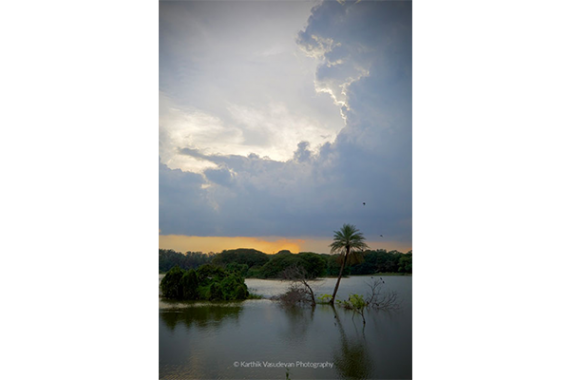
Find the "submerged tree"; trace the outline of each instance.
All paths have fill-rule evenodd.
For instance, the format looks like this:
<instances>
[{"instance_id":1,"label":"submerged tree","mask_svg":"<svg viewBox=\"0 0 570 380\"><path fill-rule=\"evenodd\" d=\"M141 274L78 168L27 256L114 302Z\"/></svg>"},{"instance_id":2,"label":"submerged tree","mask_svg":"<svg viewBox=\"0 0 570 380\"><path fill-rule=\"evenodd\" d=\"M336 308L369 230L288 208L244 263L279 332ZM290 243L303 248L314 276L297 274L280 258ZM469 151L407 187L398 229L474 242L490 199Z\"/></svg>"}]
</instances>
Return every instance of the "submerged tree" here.
<instances>
[{"instance_id":1,"label":"submerged tree","mask_svg":"<svg viewBox=\"0 0 570 380\"><path fill-rule=\"evenodd\" d=\"M287 293L286 293L280 298L281 302L287 305L308 302L310 302L311 306L316 306L315 294L309 282L312 281L305 268L299 265L292 265L281 272L280 278L287 281L291 281L291 285Z\"/></svg>"},{"instance_id":2,"label":"submerged tree","mask_svg":"<svg viewBox=\"0 0 570 380\"><path fill-rule=\"evenodd\" d=\"M338 279L336 283L330 303L334 305L335 299L344 269L349 258L349 256L354 255L358 252L368 248L368 246L364 241L365 239L363 235L355 226L348 224L344 224L342 228L338 231L335 231L334 240L332 244L330 244L331 249L331 253L340 253L341 255L342 261Z\"/></svg>"}]
</instances>

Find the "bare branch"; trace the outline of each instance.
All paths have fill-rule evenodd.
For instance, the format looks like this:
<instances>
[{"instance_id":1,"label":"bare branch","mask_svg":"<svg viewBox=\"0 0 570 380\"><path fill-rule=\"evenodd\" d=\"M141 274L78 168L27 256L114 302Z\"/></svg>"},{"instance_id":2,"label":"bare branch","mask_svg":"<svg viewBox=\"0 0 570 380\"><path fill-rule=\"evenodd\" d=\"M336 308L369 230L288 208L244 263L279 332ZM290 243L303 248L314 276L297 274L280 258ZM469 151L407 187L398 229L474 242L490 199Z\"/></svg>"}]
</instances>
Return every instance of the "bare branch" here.
<instances>
[{"instance_id":1,"label":"bare branch","mask_svg":"<svg viewBox=\"0 0 570 380\"><path fill-rule=\"evenodd\" d=\"M366 300L367 305L371 307L383 310L392 310L400 308L400 301L398 296L396 292L392 291L382 293L382 288L385 283L383 279L380 277L376 278L372 284L367 283L371 290Z\"/></svg>"},{"instance_id":2,"label":"bare branch","mask_svg":"<svg viewBox=\"0 0 570 380\"><path fill-rule=\"evenodd\" d=\"M287 295L287 301L282 300L283 302L288 303L294 299L298 299L293 303L302 302L303 299L308 297L312 307L316 305L314 292L309 283L310 279L308 277L307 271L302 266L296 265L292 265L282 271L280 277L284 280L293 281L288 292L283 296ZM304 296L301 296L300 292L304 292Z\"/></svg>"}]
</instances>

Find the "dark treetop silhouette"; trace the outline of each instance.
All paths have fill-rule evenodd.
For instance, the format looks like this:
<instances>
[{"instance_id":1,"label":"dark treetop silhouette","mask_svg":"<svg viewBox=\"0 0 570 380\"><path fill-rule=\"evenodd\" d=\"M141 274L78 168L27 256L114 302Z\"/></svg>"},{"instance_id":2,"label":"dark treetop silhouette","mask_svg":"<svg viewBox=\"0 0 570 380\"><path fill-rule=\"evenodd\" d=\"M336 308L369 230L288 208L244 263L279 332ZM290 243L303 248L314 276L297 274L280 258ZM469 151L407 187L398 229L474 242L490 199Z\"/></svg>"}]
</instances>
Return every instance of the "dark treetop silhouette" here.
<instances>
[{"instance_id":1,"label":"dark treetop silhouette","mask_svg":"<svg viewBox=\"0 0 570 380\"><path fill-rule=\"evenodd\" d=\"M344 270L350 258L358 253L370 248L365 242L367 240L362 233L354 226L349 224L345 224L340 231L335 232L334 242L330 245L332 254L341 254L342 264L332 299L330 304L334 305Z\"/></svg>"}]
</instances>

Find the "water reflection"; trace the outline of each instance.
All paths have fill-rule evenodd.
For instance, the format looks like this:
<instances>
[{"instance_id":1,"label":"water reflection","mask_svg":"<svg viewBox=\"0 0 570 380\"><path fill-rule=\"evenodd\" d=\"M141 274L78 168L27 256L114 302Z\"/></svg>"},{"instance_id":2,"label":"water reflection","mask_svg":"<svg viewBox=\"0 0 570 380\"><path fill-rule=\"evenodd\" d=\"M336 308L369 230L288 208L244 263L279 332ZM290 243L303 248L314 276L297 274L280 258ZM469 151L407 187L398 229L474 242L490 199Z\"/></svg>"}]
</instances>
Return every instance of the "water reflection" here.
<instances>
[{"instance_id":1,"label":"water reflection","mask_svg":"<svg viewBox=\"0 0 570 380\"><path fill-rule=\"evenodd\" d=\"M349 337L346 332L342 321L335 307L331 306L334 314L335 324L340 336L340 348L335 350L333 354L333 361L338 374L341 379L365 379L370 377L372 362L368 348L366 344L365 333L365 325L363 324L359 332L355 322L354 326L356 334L352 337Z\"/></svg>"},{"instance_id":2,"label":"water reflection","mask_svg":"<svg viewBox=\"0 0 570 380\"><path fill-rule=\"evenodd\" d=\"M314 369L297 366L290 368L289 377L294 380L301 379L410 379L412 362L411 278L393 278L393 285L404 298L403 308L394 312L378 310L367 310L365 327L361 317L346 309L324 305L290 308L281 307L277 302L266 299L244 301L237 303L181 302L160 301L159 354L159 378L196 379L285 379L286 368L246 367L234 363L261 361L290 363L299 361L320 363L329 362L334 363L334 367ZM286 291L286 283L264 280L266 289L276 292ZM348 284L356 293L365 294L367 288L364 279L360 279L360 288L354 278Z\"/></svg>"},{"instance_id":3,"label":"water reflection","mask_svg":"<svg viewBox=\"0 0 570 380\"><path fill-rule=\"evenodd\" d=\"M314 307L301 307L297 306L291 307L282 306L281 308L287 317L288 329L281 335L289 341L295 340L301 342L305 340L313 326L316 309L321 316L320 323L328 319L331 323L326 325L327 336L322 338L329 342L329 347L335 347L331 352L335 370L339 379L366 379L372 377L372 361L370 351L366 341L365 326L358 314L354 319L354 313L343 309L337 310L334 306L324 305L318 305ZM326 314L330 318L323 318Z\"/></svg>"},{"instance_id":4,"label":"water reflection","mask_svg":"<svg viewBox=\"0 0 570 380\"><path fill-rule=\"evenodd\" d=\"M200 327L215 327L220 326L225 319L233 320L237 320L242 310L242 306L233 305L211 305L195 306L182 308L160 309L160 318L172 332L178 324L183 324L188 329L193 325Z\"/></svg>"},{"instance_id":5,"label":"water reflection","mask_svg":"<svg viewBox=\"0 0 570 380\"><path fill-rule=\"evenodd\" d=\"M310 329L314 318L315 307L285 306L280 306L286 316L287 328L281 332L282 338L289 341L302 342L306 340L308 330Z\"/></svg>"}]
</instances>

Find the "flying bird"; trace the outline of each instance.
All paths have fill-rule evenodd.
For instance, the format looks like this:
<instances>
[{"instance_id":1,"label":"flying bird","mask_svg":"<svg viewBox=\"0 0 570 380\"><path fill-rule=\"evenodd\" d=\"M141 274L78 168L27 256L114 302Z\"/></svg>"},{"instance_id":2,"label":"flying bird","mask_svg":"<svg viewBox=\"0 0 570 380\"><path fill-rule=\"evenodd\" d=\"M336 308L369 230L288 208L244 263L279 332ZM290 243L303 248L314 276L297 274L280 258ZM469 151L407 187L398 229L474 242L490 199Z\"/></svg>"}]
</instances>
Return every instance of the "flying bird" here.
<instances>
[{"instance_id":1,"label":"flying bird","mask_svg":"<svg viewBox=\"0 0 570 380\"><path fill-rule=\"evenodd\" d=\"M367 203L363 202L363 206L364 205Z\"/></svg>"},{"instance_id":2,"label":"flying bird","mask_svg":"<svg viewBox=\"0 0 570 380\"><path fill-rule=\"evenodd\" d=\"M381 235L380 233L380 237L383 237L382 233Z\"/></svg>"}]
</instances>

